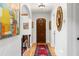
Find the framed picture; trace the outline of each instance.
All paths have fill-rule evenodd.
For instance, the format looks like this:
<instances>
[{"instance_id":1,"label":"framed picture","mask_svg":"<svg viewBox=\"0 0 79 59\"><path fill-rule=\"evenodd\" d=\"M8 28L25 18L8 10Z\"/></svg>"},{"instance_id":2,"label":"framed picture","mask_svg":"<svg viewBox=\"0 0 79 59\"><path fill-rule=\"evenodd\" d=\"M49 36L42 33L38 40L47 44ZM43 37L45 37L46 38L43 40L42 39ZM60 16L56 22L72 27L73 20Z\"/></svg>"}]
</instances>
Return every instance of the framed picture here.
<instances>
[{"instance_id":1,"label":"framed picture","mask_svg":"<svg viewBox=\"0 0 79 59\"><path fill-rule=\"evenodd\" d=\"M49 30L51 30L51 21L49 21Z\"/></svg>"},{"instance_id":2,"label":"framed picture","mask_svg":"<svg viewBox=\"0 0 79 59\"><path fill-rule=\"evenodd\" d=\"M0 5L1 9L2 8L2 12L0 8L1 13L6 15L1 15L0 17L4 17L6 19L1 18L3 19L0 19L0 31L1 39L10 37L14 36L19 35L20 31L20 17L19 13L20 15L19 8L18 10L19 4L17 3L12 3L10 4L6 3L8 4L3 3L5 4L0 3ZM13 8L13 6L16 6L16 9ZM1 6L6 6L6 7L2 7ZM11 6L7 8L6 8L8 6ZM5 22L5 20L6 20L6 21Z\"/></svg>"},{"instance_id":3,"label":"framed picture","mask_svg":"<svg viewBox=\"0 0 79 59\"><path fill-rule=\"evenodd\" d=\"M29 29L29 23L27 22L28 23L23 23L23 29Z\"/></svg>"},{"instance_id":4,"label":"framed picture","mask_svg":"<svg viewBox=\"0 0 79 59\"><path fill-rule=\"evenodd\" d=\"M57 29L60 33L62 27L63 21L63 11L61 6L60 5L57 9L56 18L56 23Z\"/></svg>"},{"instance_id":5,"label":"framed picture","mask_svg":"<svg viewBox=\"0 0 79 59\"><path fill-rule=\"evenodd\" d=\"M32 20L32 28L34 28L34 22Z\"/></svg>"}]
</instances>

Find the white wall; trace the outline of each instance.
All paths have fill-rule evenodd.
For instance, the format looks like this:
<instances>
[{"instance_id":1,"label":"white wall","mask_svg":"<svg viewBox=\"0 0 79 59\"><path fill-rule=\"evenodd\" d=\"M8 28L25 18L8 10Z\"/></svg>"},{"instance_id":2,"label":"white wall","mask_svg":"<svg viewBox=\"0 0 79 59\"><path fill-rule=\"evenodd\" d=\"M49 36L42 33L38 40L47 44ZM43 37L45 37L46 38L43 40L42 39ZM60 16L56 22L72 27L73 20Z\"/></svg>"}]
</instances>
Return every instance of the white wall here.
<instances>
[{"instance_id":1,"label":"white wall","mask_svg":"<svg viewBox=\"0 0 79 59\"><path fill-rule=\"evenodd\" d=\"M73 10L74 12L73 5L74 4L67 4L67 18L68 16L67 20L68 18L67 27L68 27L67 30L68 34L67 35L67 55L73 55L74 51L72 50L76 47L73 45L73 37L74 39L73 33L75 33L74 30L73 25L74 27L74 14ZM72 53L72 51L73 51L73 52Z\"/></svg>"},{"instance_id":2,"label":"white wall","mask_svg":"<svg viewBox=\"0 0 79 59\"><path fill-rule=\"evenodd\" d=\"M79 40L78 42L77 37L79 37L79 4L74 3L76 4L71 3L73 4L69 4L67 5L67 9L68 13L67 11L68 19L68 42L67 40L68 44L67 47L68 45L67 49L68 47L68 52L67 50L68 54L68 55L72 56L71 55L79 56Z\"/></svg>"},{"instance_id":3,"label":"white wall","mask_svg":"<svg viewBox=\"0 0 79 59\"><path fill-rule=\"evenodd\" d=\"M23 35L31 35L30 40L30 46L32 46L32 37L31 39L32 35L32 20L30 19L26 16L21 16L20 19L21 17L20 22L21 25L20 26L21 31L20 29L21 34L20 32L22 38ZM23 27L23 23L28 23L29 25L28 24L29 28L28 29L24 29Z\"/></svg>"},{"instance_id":4,"label":"white wall","mask_svg":"<svg viewBox=\"0 0 79 59\"><path fill-rule=\"evenodd\" d=\"M52 17L51 16L52 24L52 29L51 36L52 34L51 39L51 46L54 47L52 46L54 43L56 50L55 48L56 55L61 56L67 55L66 51L67 53L67 4L63 3L65 4L56 4L54 9L53 10L52 15L51 13ZM62 28L60 32L57 31L56 24L56 15L57 7L60 6L61 6L63 11L63 21L64 19L63 23ZM54 34L54 30L55 32L55 37Z\"/></svg>"},{"instance_id":5,"label":"white wall","mask_svg":"<svg viewBox=\"0 0 79 59\"><path fill-rule=\"evenodd\" d=\"M51 14L51 34L50 32L51 36L51 40L50 40L52 48L53 47L55 47L55 27L54 29L55 25L55 9L52 9Z\"/></svg>"},{"instance_id":6,"label":"white wall","mask_svg":"<svg viewBox=\"0 0 79 59\"><path fill-rule=\"evenodd\" d=\"M20 22L21 26L20 24L21 31L21 35L27 35L31 34L31 27L32 23L31 25L31 19L30 19L26 16L22 16L19 18L21 18ZM24 29L23 27L23 23L28 23L29 24L29 28L28 29Z\"/></svg>"},{"instance_id":7,"label":"white wall","mask_svg":"<svg viewBox=\"0 0 79 59\"><path fill-rule=\"evenodd\" d=\"M50 16L50 12L48 13L43 13L37 12L33 12L32 15L32 19L34 22L34 27L32 31L32 33L33 37L32 35L33 43L36 43L36 22L37 18L41 18L42 17L46 18L46 42L49 42L49 38L50 40L49 35L49 24Z\"/></svg>"},{"instance_id":8,"label":"white wall","mask_svg":"<svg viewBox=\"0 0 79 59\"><path fill-rule=\"evenodd\" d=\"M51 46L54 47L52 45L54 44L56 48L56 54L62 56L62 55L71 56L75 56L73 55L77 56L75 55L79 56L79 43L77 39L78 36L79 38L79 15L78 17L79 13L79 4L76 4L71 3L67 4L62 4L62 6L64 13L64 21L63 26L61 32L57 32L55 22L55 17L54 19L56 11L55 10L57 9L53 9L52 13L51 14L51 21L53 18L52 25L52 29L51 36L52 34L51 39ZM55 31L55 38L54 35L54 29ZM56 8L58 7L56 6L55 6ZM55 28L54 26L55 24ZM54 41L55 39L55 43Z\"/></svg>"},{"instance_id":9,"label":"white wall","mask_svg":"<svg viewBox=\"0 0 79 59\"><path fill-rule=\"evenodd\" d=\"M20 12L23 13L28 13L28 16L20 16L20 27L21 31L20 29L21 34L20 32L21 36L22 38L22 35L29 35L30 34L31 35L30 40L30 46L32 46L32 21L31 17L32 13L31 15L31 10L29 8L26 4L21 4L20 8L21 6ZM28 23L29 28L28 29L24 29L23 27L23 23ZM23 6L27 6L23 9L25 9L24 12L22 8ZM26 10L26 11L25 12L25 10ZM27 11L29 12L26 12Z\"/></svg>"},{"instance_id":10,"label":"white wall","mask_svg":"<svg viewBox=\"0 0 79 59\"><path fill-rule=\"evenodd\" d=\"M76 44L76 55L79 56L79 40L77 40L77 37L79 37L79 3L75 5L76 10L75 11L76 14L75 15L76 20L75 21L76 27L75 25L76 29L76 31L75 29L76 33L76 38L75 36Z\"/></svg>"},{"instance_id":11,"label":"white wall","mask_svg":"<svg viewBox=\"0 0 79 59\"><path fill-rule=\"evenodd\" d=\"M71 56L79 56L79 43L77 39L78 36L79 38L79 15L78 17L79 13L79 4L75 4L71 3L72 4L61 4L64 6L62 6L64 13L64 21L63 26L61 32L57 32L55 27L56 34L55 32L56 35L55 36L55 43L56 50L56 54L62 56L62 55ZM55 22L53 19L52 23L54 26L53 22ZM53 39L50 40L54 41ZM52 13L54 14L53 11ZM51 28L53 29L53 27ZM52 31L53 34L53 30ZM66 13L67 13L67 14L66 15Z\"/></svg>"}]
</instances>

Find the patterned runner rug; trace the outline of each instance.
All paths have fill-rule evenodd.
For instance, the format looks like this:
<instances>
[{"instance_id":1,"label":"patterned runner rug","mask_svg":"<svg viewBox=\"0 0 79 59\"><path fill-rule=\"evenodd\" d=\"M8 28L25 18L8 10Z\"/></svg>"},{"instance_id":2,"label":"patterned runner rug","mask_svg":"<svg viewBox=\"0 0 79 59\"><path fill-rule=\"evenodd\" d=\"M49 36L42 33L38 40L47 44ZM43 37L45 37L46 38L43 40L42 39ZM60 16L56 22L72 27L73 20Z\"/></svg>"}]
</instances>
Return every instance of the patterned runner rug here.
<instances>
[{"instance_id":1,"label":"patterned runner rug","mask_svg":"<svg viewBox=\"0 0 79 59\"><path fill-rule=\"evenodd\" d=\"M36 52L35 50L35 55L33 56L51 56L51 54L49 50L47 45L37 45Z\"/></svg>"}]
</instances>

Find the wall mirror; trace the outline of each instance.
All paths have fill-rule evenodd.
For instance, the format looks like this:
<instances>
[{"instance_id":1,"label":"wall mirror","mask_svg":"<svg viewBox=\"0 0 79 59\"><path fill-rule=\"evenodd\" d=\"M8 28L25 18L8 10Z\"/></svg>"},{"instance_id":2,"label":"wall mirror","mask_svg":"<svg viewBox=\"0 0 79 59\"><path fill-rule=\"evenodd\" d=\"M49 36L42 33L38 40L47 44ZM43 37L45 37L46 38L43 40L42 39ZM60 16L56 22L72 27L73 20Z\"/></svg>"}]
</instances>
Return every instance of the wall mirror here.
<instances>
[{"instance_id":1,"label":"wall mirror","mask_svg":"<svg viewBox=\"0 0 79 59\"><path fill-rule=\"evenodd\" d=\"M60 32L62 27L63 21L63 11L61 6L60 5L57 9L56 18L56 26L58 31Z\"/></svg>"}]
</instances>

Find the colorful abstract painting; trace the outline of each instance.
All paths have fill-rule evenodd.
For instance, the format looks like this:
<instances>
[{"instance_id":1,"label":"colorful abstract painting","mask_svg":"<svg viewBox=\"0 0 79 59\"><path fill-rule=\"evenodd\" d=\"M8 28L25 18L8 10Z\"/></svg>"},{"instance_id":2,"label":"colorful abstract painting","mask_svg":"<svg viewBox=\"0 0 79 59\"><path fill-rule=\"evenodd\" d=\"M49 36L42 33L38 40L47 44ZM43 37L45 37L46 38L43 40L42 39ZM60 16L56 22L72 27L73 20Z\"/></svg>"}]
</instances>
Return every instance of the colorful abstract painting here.
<instances>
[{"instance_id":1,"label":"colorful abstract painting","mask_svg":"<svg viewBox=\"0 0 79 59\"><path fill-rule=\"evenodd\" d=\"M19 5L20 4L15 4L11 3L13 4L9 4L3 3L5 4L1 3L0 4L0 14L1 12L0 17L0 39L9 37L18 35L20 32L19 28L20 30L19 20L20 22L19 17L19 7L18 9ZM17 6L16 7L16 5L17 5Z\"/></svg>"}]
</instances>

